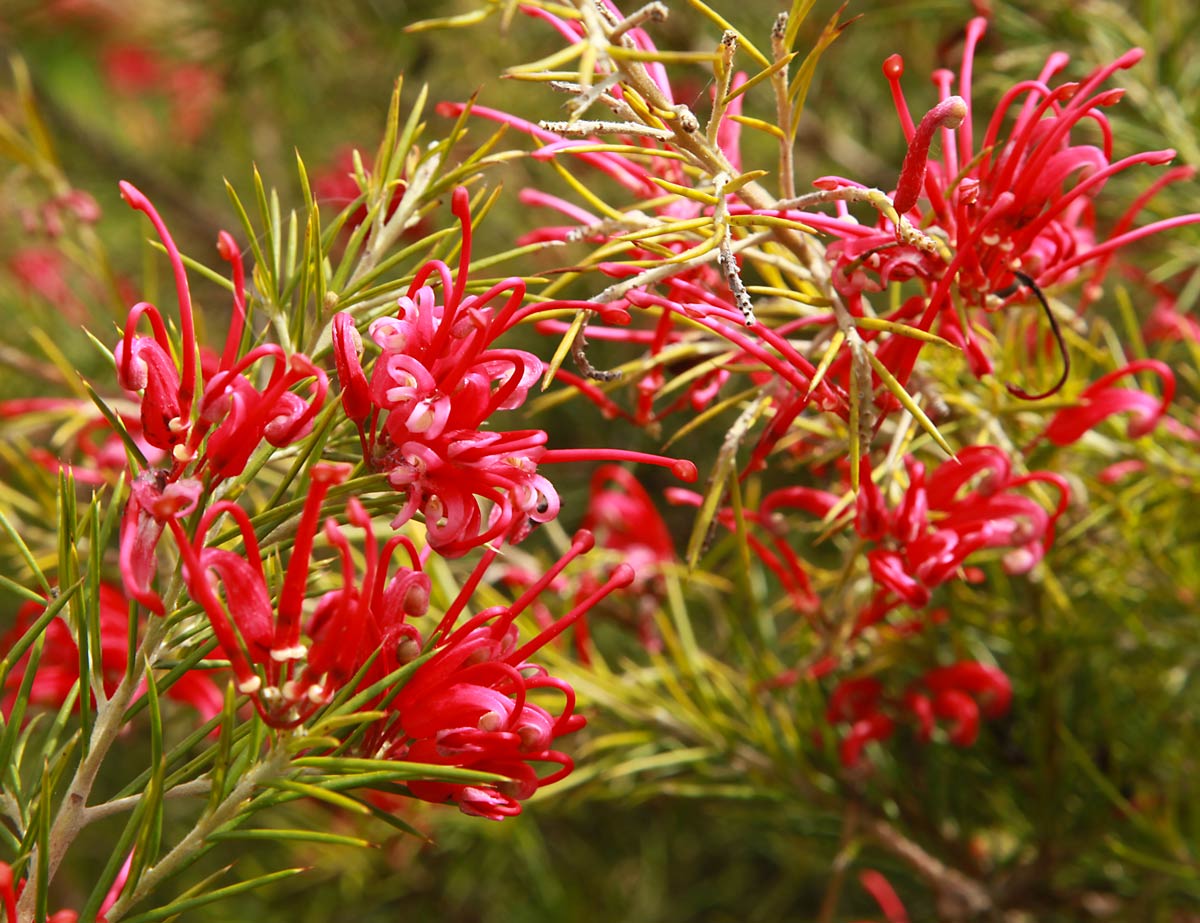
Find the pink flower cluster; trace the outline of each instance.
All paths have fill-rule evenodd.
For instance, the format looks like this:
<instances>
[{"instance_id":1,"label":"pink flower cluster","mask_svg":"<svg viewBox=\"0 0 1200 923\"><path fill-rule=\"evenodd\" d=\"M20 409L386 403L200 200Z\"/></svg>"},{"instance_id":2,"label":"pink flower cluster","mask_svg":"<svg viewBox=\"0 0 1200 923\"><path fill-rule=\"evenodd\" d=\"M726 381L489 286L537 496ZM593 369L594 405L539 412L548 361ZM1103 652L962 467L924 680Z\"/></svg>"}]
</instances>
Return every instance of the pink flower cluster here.
<instances>
[{"instance_id":1,"label":"pink flower cluster","mask_svg":"<svg viewBox=\"0 0 1200 923\"><path fill-rule=\"evenodd\" d=\"M518 542L534 523L550 521L559 513L559 497L551 482L538 472L539 463L607 458L640 461L671 467L682 479L695 480L693 463L622 450L547 450L545 432L538 430L497 431L485 428L495 413L520 407L545 368L537 357L522 350L494 347L495 339L532 314L548 309L547 303L522 306L527 291L521 278L505 279L478 295L466 295L472 236L467 191L460 187L453 193L452 208L462 227L462 246L456 275L440 260L429 261L417 273L395 316L372 321L368 332L379 349L369 381L362 366L363 342L351 315L344 311L333 318L334 349L345 412L358 426L363 457L372 468L386 472L390 485L405 493L405 502L392 524L398 528L419 512L423 515L431 546L445 557L456 557L494 540ZM481 498L492 505L485 521ZM441 297L430 282L432 277L441 283ZM505 296L499 309L490 303Z\"/></svg>"},{"instance_id":2,"label":"pink flower cluster","mask_svg":"<svg viewBox=\"0 0 1200 923\"><path fill-rule=\"evenodd\" d=\"M406 493L406 502L392 523L397 528L421 511L434 549L453 558L494 539L517 539L527 531L529 521L544 522L556 517L560 500L551 483L536 470L547 435L537 430L502 432L483 428L496 412L519 407L543 370L540 360L525 351L493 347L494 340L520 319L525 287L520 279L504 280L481 295L465 295L472 241L467 191L460 187L453 195L453 209L462 226L462 250L456 279L441 261L426 263L400 301L398 315L373 321L369 333L381 351L369 382L360 363L363 346L350 314L343 312L334 318L335 355L346 414L358 424L364 459L375 469L385 471L392 486ZM492 500L492 512L486 523L478 498ZM435 273L442 284L442 301L427 280ZM499 310L489 304L499 296L507 296Z\"/></svg>"}]
</instances>

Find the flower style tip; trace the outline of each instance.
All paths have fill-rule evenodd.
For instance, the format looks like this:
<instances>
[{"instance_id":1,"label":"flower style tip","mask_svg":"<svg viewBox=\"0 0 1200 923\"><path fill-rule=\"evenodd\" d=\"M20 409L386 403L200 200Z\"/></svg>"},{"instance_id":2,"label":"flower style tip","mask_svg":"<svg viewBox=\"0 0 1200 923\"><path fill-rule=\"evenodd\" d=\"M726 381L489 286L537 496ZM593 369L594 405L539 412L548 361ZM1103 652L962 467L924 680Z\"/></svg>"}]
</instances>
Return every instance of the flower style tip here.
<instances>
[{"instance_id":1,"label":"flower style tip","mask_svg":"<svg viewBox=\"0 0 1200 923\"><path fill-rule=\"evenodd\" d=\"M894 199L894 207L899 214L903 214L915 206L925 180L929 151L935 132L940 128L957 129L968 115L968 106L961 96L951 96L941 102L926 113L917 127L904 160Z\"/></svg>"},{"instance_id":2,"label":"flower style tip","mask_svg":"<svg viewBox=\"0 0 1200 923\"><path fill-rule=\"evenodd\" d=\"M120 530L119 559L123 583L128 594L156 615L163 616L165 612L163 601L151 586L157 571L157 546L165 527L179 518L189 515L197 506L202 490L200 482L187 478L167 483L160 472L148 471L141 474L132 483Z\"/></svg>"},{"instance_id":3,"label":"flower style tip","mask_svg":"<svg viewBox=\"0 0 1200 923\"><path fill-rule=\"evenodd\" d=\"M576 554L582 554L591 551L595 545L595 538L593 532L588 529L580 529L574 535L572 541L572 551Z\"/></svg>"},{"instance_id":4,"label":"flower style tip","mask_svg":"<svg viewBox=\"0 0 1200 923\"><path fill-rule=\"evenodd\" d=\"M182 257L161 216L146 196L129 182L124 180L119 183L121 196L133 209L143 212L151 221L167 253L173 272L180 313L182 340L182 357L183 367L179 389L179 397L185 420L190 416L192 401L198 386L195 356L196 350L193 310L188 281Z\"/></svg>"},{"instance_id":5,"label":"flower style tip","mask_svg":"<svg viewBox=\"0 0 1200 923\"><path fill-rule=\"evenodd\" d=\"M452 193L451 207L452 213L462 221L469 223L470 219L469 200L469 193L465 186L457 186Z\"/></svg>"},{"instance_id":6,"label":"flower style tip","mask_svg":"<svg viewBox=\"0 0 1200 923\"><path fill-rule=\"evenodd\" d=\"M234 315L227 335L225 347L221 358L220 369L232 368L235 362L246 320L245 273L241 252L234 237L227 231L221 229L218 233L217 249L221 258L231 264L233 276L233 287Z\"/></svg>"},{"instance_id":7,"label":"flower style tip","mask_svg":"<svg viewBox=\"0 0 1200 923\"><path fill-rule=\"evenodd\" d=\"M613 588L624 588L630 586L636 578L636 572L634 568L627 563L620 563L614 570L608 582Z\"/></svg>"},{"instance_id":8,"label":"flower style tip","mask_svg":"<svg viewBox=\"0 0 1200 923\"><path fill-rule=\"evenodd\" d=\"M680 459L670 466L670 469L675 476L686 483L694 483L698 478L698 470L696 465L689 460Z\"/></svg>"},{"instance_id":9,"label":"flower style tip","mask_svg":"<svg viewBox=\"0 0 1200 923\"><path fill-rule=\"evenodd\" d=\"M132 184L124 179L118 182L121 198L133 208L137 210L145 211L152 208L148 200L140 190Z\"/></svg>"},{"instance_id":10,"label":"flower style tip","mask_svg":"<svg viewBox=\"0 0 1200 923\"><path fill-rule=\"evenodd\" d=\"M222 259L231 262L240 257L240 249L237 245L235 240L231 234L223 229L218 232L218 239L217 244L218 252Z\"/></svg>"}]
</instances>

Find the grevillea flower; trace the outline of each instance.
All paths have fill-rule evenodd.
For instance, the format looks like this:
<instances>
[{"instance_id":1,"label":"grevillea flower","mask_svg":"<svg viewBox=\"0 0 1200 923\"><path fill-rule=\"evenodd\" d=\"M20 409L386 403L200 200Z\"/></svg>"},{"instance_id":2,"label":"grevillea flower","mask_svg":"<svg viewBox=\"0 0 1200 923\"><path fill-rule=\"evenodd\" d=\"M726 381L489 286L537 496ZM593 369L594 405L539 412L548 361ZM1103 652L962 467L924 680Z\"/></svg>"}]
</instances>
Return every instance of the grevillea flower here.
<instances>
[{"instance_id":1,"label":"grevillea flower","mask_svg":"<svg viewBox=\"0 0 1200 923\"><path fill-rule=\"evenodd\" d=\"M202 451L201 444L208 434L196 471L207 468L210 482L241 473L251 453L264 440L281 447L304 437L311 429L312 420L321 406L327 387L327 375L299 353L288 358L278 346L262 345L237 358L246 318L244 270L236 241L226 232L219 233L218 252L233 266L234 310L225 346L207 384L202 387L189 286L182 258L162 219L146 197L129 183L121 182L122 195L131 206L149 216L167 252L173 270L180 314L182 366L177 369L163 319L156 307L142 301L131 309L123 336L114 351L120 385L132 391L142 391L141 418L147 442L172 454L176 463L173 478ZM274 363L268 383L260 392L246 377L251 366L267 357ZM142 315L150 320L152 337L138 336L133 333ZM290 389L309 378L313 381L307 401Z\"/></svg>"},{"instance_id":2,"label":"grevillea flower","mask_svg":"<svg viewBox=\"0 0 1200 923\"><path fill-rule=\"evenodd\" d=\"M908 690L902 704L918 720L918 739L927 742L931 737L936 718L952 722L947 734L951 743L963 747L973 745L978 735L980 716L993 719L1003 716L1009 709L1012 698L1011 682L999 668L973 661L964 661L949 666L933 669L924 675L922 682L928 694L916 688Z\"/></svg>"},{"instance_id":3,"label":"grevillea flower","mask_svg":"<svg viewBox=\"0 0 1200 923\"><path fill-rule=\"evenodd\" d=\"M887 923L909 923L909 917L905 907L894 889L885 877L877 871L868 869L860 872L858 877L861 885L874 899L879 906Z\"/></svg>"},{"instance_id":4,"label":"grevillea flower","mask_svg":"<svg viewBox=\"0 0 1200 923\"><path fill-rule=\"evenodd\" d=\"M469 205L466 190L459 187L453 197L453 210L463 226L463 245L457 279L441 261L428 262L415 278L396 316L373 321L369 332L381 350L369 383L360 365L361 339L348 312L334 317L334 346L344 409L358 426L364 458L375 469L385 471L392 486L405 492L407 500L392 524L397 528L420 512L424 515L432 547L452 557L491 540L508 536L525 528L528 520L547 521L558 513L558 496L548 481L536 472L546 436L540 431L501 432L482 428L495 412L518 407L544 368L538 358L521 350L490 348L493 341L513 323L526 292L520 279L505 280L482 295L465 296L471 247ZM479 502L480 497L493 501L493 513L486 524ZM442 284L442 304L427 280L436 272ZM508 296L499 311L488 304L502 295Z\"/></svg>"},{"instance_id":5,"label":"grevillea flower","mask_svg":"<svg viewBox=\"0 0 1200 923\"><path fill-rule=\"evenodd\" d=\"M143 430L150 444L169 453L185 444L191 421L192 407L198 385L194 320L189 286L181 255L161 217L144 195L129 183L120 183L123 198L136 210L141 211L149 217L166 249L173 271L180 316L182 369L178 368L172 356L172 345L163 319L156 307L146 302L139 302L130 310L122 339L113 350L119 384L129 391L142 391L141 412ZM134 334L143 315L149 320L153 334L149 337Z\"/></svg>"},{"instance_id":6,"label":"grevillea flower","mask_svg":"<svg viewBox=\"0 0 1200 923\"><path fill-rule=\"evenodd\" d=\"M866 542L866 558L877 592L860 614L855 633L879 622L901 605L923 610L937 587L963 574L968 557L985 549L1007 549L1002 562L1009 573L1026 573L1042 558L1053 541L1056 521L1065 511L1069 495L1066 479L1047 471L1015 476L1010 459L1001 450L986 445L965 448L928 476L924 464L911 456L904 459L909 482L898 505L889 507L880 488L871 481L869 459L863 456L863 475L852 522L856 534ZM842 502L837 494L814 488L795 486L771 492L763 498L757 510L742 509L743 521L758 528L746 534L754 554L780 579L800 612L818 612L821 602L812 591L805 564L782 532L778 513L794 508L822 520ZM1056 487L1060 500L1051 513L1018 490L1037 481ZM667 491L668 500L700 507L702 499L697 493L673 488ZM732 531L738 525L732 509L720 509L715 520Z\"/></svg>"},{"instance_id":7,"label":"grevillea flower","mask_svg":"<svg viewBox=\"0 0 1200 923\"><path fill-rule=\"evenodd\" d=\"M322 502L330 487L347 479L351 466L324 463L314 466L277 607L273 605L263 566L263 557L247 513L234 502L220 501L207 508L190 539L176 518L168 520L180 552L184 579L191 598L202 606L225 655L229 659L239 691L251 696L265 722L277 727L293 727L328 699L328 691L303 670L310 651L301 641L302 610L312 550ZM241 553L206 545L208 531L221 514L232 517L245 547Z\"/></svg>"},{"instance_id":8,"label":"grevillea flower","mask_svg":"<svg viewBox=\"0 0 1200 923\"><path fill-rule=\"evenodd\" d=\"M165 614L164 602L152 586L158 569L157 545L167 524L195 511L203 492L202 485L194 479L184 478L171 481L164 470L155 469L140 473L133 481L120 528L119 555L123 583L129 596L159 616Z\"/></svg>"},{"instance_id":9,"label":"grevillea flower","mask_svg":"<svg viewBox=\"0 0 1200 923\"><path fill-rule=\"evenodd\" d=\"M1150 151L1113 161L1112 138L1103 109L1119 101L1124 91L1100 88L1114 72L1134 66L1144 54L1135 48L1076 83L1048 84L1067 64L1067 55L1054 53L1036 80L1021 82L1006 93L989 120L978 153L974 146L970 101L974 51L986 28L986 19L976 18L969 23L958 87L966 108L962 128L950 144L943 145L943 161L929 168L923 186L933 218L947 231L956 253L958 287L969 299L986 297L1013 285L1012 269L1020 269L1043 287L1070 279L1079 269L1146 235L1198 219L1192 214L1160 221L1097 243L1092 225L1091 204L1110 177L1137 164L1164 164L1176 156L1173 150ZM899 86L904 64L893 57L885 67L907 136L915 136ZM1084 119L1098 124L1103 134L1102 148L1071 141L1071 133ZM949 96L953 74L942 71L934 75L945 100ZM1004 122L1015 111L1007 139L1000 138Z\"/></svg>"},{"instance_id":10,"label":"grevillea flower","mask_svg":"<svg viewBox=\"0 0 1200 923\"><path fill-rule=\"evenodd\" d=\"M17 901L26 887L26 879L15 883L12 868L8 863L0 861L0 906L4 906L6 922L18 920L17 909ZM94 919L94 923L107 923L106 914L119 899L127 882L132 863L132 851L126 859L100 905L97 915ZM65 908L45 917L45 923L78 923L79 913Z\"/></svg>"},{"instance_id":11,"label":"grevillea flower","mask_svg":"<svg viewBox=\"0 0 1200 923\"><path fill-rule=\"evenodd\" d=\"M930 670L899 698L886 693L883 682L874 675L841 680L831 693L825 719L832 725L846 724L849 728L839 744L839 759L846 768L859 766L866 743L889 739L900 720L915 720L917 740L928 744L939 719L948 722L947 739L957 747L971 746L978 737L981 716L993 720L1003 716L1011 706L1012 687L1008 677L997 667L973 661L965 661Z\"/></svg>"},{"instance_id":12,"label":"grevillea flower","mask_svg":"<svg viewBox=\"0 0 1200 923\"><path fill-rule=\"evenodd\" d=\"M1065 510L1070 492L1063 477L1046 471L1016 477L1009 459L1001 450L986 445L962 449L955 458L942 463L927 479L924 465L910 456L905 462L910 482L898 507L886 509L881 492L865 476L857 498L855 528L860 536L876 544L867 553L870 571L881 592L860 618L860 630L902 603L917 609L927 604L934 589L958 574L969 556L985 548L1009 548L1003 564L1010 573L1026 573L1040 560L1053 540L1055 523ZM1056 509L1051 513L1016 489L1038 481L1054 486L1060 496Z\"/></svg>"},{"instance_id":13,"label":"grevillea flower","mask_svg":"<svg viewBox=\"0 0 1200 923\"><path fill-rule=\"evenodd\" d=\"M874 677L860 677L841 681L834 690L827 705L826 720L831 724L848 724L849 729L839 744L839 758L843 766L850 770L860 765L865 746L870 742L885 740L891 736L895 727L895 721L881 710L884 704L882 683Z\"/></svg>"},{"instance_id":14,"label":"grevillea flower","mask_svg":"<svg viewBox=\"0 0 1200 923\"><path fill-rule=\"evenodd\" d=\"M975 51L988 23L980 17L968 23L960 73L940 70L933 75L941 100L916 124L900 86L905 64L898 54L887 59L883 66L909 146L894 196L894 206L907 227L923 228L927 235L919 241L886 216L874 227L793 210L785 214L836 236L827 253L835 265L834 281L854 310L864 291L880 290L888 282L916 278L926 287L926 297L916 308L894 318L928 329L940 320L942 336L963 347L977 375L991 371L991 361L969 328L964 329L953 306L994 310L1016 300L1028 301L1042 289L1068 283L1089 265L1094 267L1094 282L1103 277L1113 253L1137 240L1175 226L1200 220L1200 215L1184 215L1133 228L1133 218L1149 197L1140 197L1105 237L1096 227L1094 203L1109 178L1138 164L1162 165L1175 158L1174 150L1149 151L1114 160L1112 135L1104 110L1119 101L1124 91L1102 86L1114 73L1137 64L1144 52L1135 48L1076 82L1051 83L1069 61L1062 52L1051 55L1038 78L1019 82L1004 95L976 143L972 85ZM892 337L879 356L902 381L906 380L921 344L910 338ZM1094 123L1102 133L1100 146L1075 138L1080 123ZM831 191L859 186L851 180L826 176L817 188ZM1186 170L1170 171L1153 189L1190 175ZM932 139L941 135L941 159L929 158Z\"/></svg>"},{"instance_id":15,"label":"grevillea flower","mask_svg":"<svg viewBox=\"0 0 1200 923\"><path fill-rule=\"evenodd\" d=\"M1180 310L1177 295L1165 286L1151 284L1151 289L1156 297L1155 306L1143 325L1142 334L1145 340L1149 343L1177 341L1200 343L1200 321L1192 314Z\"/></svg>"},{"instance_id":16,"label":"grevillea flower","mask_svg":"<svg viewBox=\"0 0 1200 923\"><path fill-rule=\"evenodd\" d=\"M488 550L432 634L432 655L416 669L389 707L399 718L395 724L378 724L363 747L386 758L494 772L512 780L494 787L438 782L411 782L408 786L413 796L436 803L453 802L465 813L499 820L520 813L520 803L542 787L567 776L574 766L569 756L552 748L554 740L583 726L584 718L574 712L575 696L572 687L529 660L538 650L578 622L596 604L615 589L633 581L633 570L622 563L605 582L524 644L519 639L514 620L550 585L572 559L592 548L594 539L587 531L578 532L567 554L552 566L511 605L485 609L456 628L457 620L496 553ZM544 692L556 692L563 702L557 714L532 699ZM556 764L559 768L546 776L539 776L534 764ZM406 638L410 651L417 648Z\"/></svg>"},{"instance_id":17,"label":"grevillea flower","mask_svg":"<svg viewBox=\"0 0 1200 923\"><path fill-rule=\"evenodd\" d=\"M552 484L538 471L539 463L600 458L639 460L672 467L682 478L695 479L694 464L634 452L545 449L546 434L539 430L502 431L487 428L494 413L518 408L544 369L541 361L527 351L493 347L498 336L545 305L522 306L526 288L519 278L504 279L480 295L465 295L472 243L467 190L460 187L453 192L452 209L462 226L462 245L457 275L444 262L433 260L419 270L394 317L379 318L368 330L380 350L369 379L361 366L362 338L346 311L334 316L332 336L344 411L357 424L364 459L372 468L385 472L391 486L405 493L405 502L392 524L398 528L419 512L424 518L431 548L452 558L493 540L519 541L533 523L548 521L558 514L559 498ZM441 284L440 300L429 280L435 276ZM506 299L498 309L489 305L502 295ZM487 517L479 501L491 501Z\"/></svg>"},{"instance_id":18,"label":"grevillea flower","mask_svg":"<svg viewBox=\"0 0 1200 923\"><path fill-rule=\"evenodd\" d=\"M1136 361L1103 376L1091 384L1080 394L1078 402L1071 407L1058 412L1041 435L1057 446L1072 444L1103 420L1118 413L1129 412L1133 415L1128 427L1129 438L1135 439L1151 432L1165 414L1175 392L1175 377L1170 368L1160 361L1147 359ZM1141 390L1114 387L1114 382L1142 371L1154 372L1162 381L1162 395L1159 399Z\"/></svg>"},{"instance_id":19,"label":"grevillea flower","mask_svg":"<svg viewBox=\"0 0 1200 923\"><path fill-rule=\"evenodd\" d=\"M30 689L28 703L34 707L57 708L65 702L79 679L80 656L77 642L62 617L51 620L46 629L44 646ZM106 693L111 694L125 675L128 663L129 637L129 602L118 587L103 582L99 588L98 611L100 663L92 669L101 677ZM220 711L222 700L221 693L205 671L194 670L182 675L165 693L168 697L196 708L202 719L207 720ZM15 623L0 639L0 655L5 655L46 610L44 605L30 600L19 609ZM14 702L27 671L30 655L27 651L14 666L6 681L0 709L6 718L11 714Z\"/></svg>"},{"instance_id":20,"label":"grevillea flower","mask_svg":"<svg viewBox=\"0 0 1200 923\"><path fill-rule=\"evenodd\" d=\"M489 548L426 638L412 622L427 614L431 586L414 545L405 536L393 536L380 550L367 512L355 498L348 501L347 520L364 531L363 572L359 577L348 540L336 520L327 519L323 531L340 556L343 585L320 596L308 619L302 609L320 508L329 488L349 475L348 465L317 464L300 518L277 605L272 604L259 547L247 514L234 504L222 500L206 510L192 539L172 520L189 593L203 608L234 673L239 690L250 696L263 720L275 728L298 727L356 677L360 691L428 653L399 690L383 694L366 707L384 707L391 717L372 724L354 751L365 756L444 766L458 766L506 775L512 783L495 787L420 781L409 784L412 794L427 801L457 803L465 812L497 819L520 812L520 803L540 787L563 777L573 768L570 758L550 747L555 739L584 725L575 712L572 688L529 661L532 655L576 623L605 596L633 581L633 569L623 564L565 615L545 626L534 638L521 644L515 621L573 560L595 544L590 532L578 532L569 551L509 605L486 609L457 627L457 622L499 551ZM242 553L205 545L213 522L224 513L233 519L244 546ZM557 715L532 700L544 690L557 691L564 704ZM532 764L558 764L559 770L541 778ZM392 567L393 553L403 547L407 560Z\"/></svg>"},{"instance_id":21,"label":"grevillea flower","mask_svg":"<svg viewBox=\"0 0 1200 923\"><path fill-rule=\"evenodd\" d=\"M628 469L611 464L598 467L592 477L588 504L583 527L593 533L601 547L620 553L622 560L643 576L675 558L674 544L666 525L647 491Z\"/></svg>"},{"instance_id":22,"label":"grevillea flower","mask_svg":"<svg viewBox=\"0 0 1200 923\"><path fill-rule=\"evenodd\" d=\"M121 531L122 574L129 594L161 615L163 603L149 587L157 568L155 549L167 520L191 511L202 495L223 479L240 474L254 451L264 440L274 446L289 445L308 434L327 392L328 376L301 353L287 356L280 347L266 343L238 357L246 320L245 275L239 250L231 234L220 232L217 250L233 267L233 316L222 353L209 366L207 383L203 380L188 281L182 258L161 216L142 193L126 181L121 183L122 195L131 207L149 216L168 255L173 271L180 318L180 363L177 367L165 322L156 307L143 301L131 309L122 338L113 351L119 384L131 391L140 391L141 433L148 445L171 455L171 468L144 471L135 478ZM261 390L250 381L251 368L265 359L273 362L270 376ZM135 335L135 329L143 316L149 319L151 336ZM307 399L292 389L309 381Z\"/></svg>"}]
</instances>

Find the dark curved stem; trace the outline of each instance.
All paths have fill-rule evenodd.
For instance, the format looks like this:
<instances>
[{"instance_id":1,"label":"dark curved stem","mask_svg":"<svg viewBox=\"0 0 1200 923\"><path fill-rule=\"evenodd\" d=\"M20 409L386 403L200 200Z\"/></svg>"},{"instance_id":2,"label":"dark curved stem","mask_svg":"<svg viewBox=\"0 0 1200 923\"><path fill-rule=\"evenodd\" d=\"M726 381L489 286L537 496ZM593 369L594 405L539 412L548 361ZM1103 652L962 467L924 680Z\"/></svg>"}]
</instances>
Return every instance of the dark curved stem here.
<instances>
[{"instance_id":1,"label":"dark curved stem","mask_svg":"<svg viewBox=\"0 0 1200 923\"><path fill-rule=\"evenodd\" d=\"M1062 360L1062 370L1058 379L1048 390L1038 393L1031 393L1011 383L1005 383L1009 393L1022 400L1041 400L1058 392L1066 382L1070 369L1070 356L1060 326L1042 291L1031 277L1019 271L1013 271L1014 276L1034 293L1043 310L1049 324Z\"/></svg>"}]
</instances>

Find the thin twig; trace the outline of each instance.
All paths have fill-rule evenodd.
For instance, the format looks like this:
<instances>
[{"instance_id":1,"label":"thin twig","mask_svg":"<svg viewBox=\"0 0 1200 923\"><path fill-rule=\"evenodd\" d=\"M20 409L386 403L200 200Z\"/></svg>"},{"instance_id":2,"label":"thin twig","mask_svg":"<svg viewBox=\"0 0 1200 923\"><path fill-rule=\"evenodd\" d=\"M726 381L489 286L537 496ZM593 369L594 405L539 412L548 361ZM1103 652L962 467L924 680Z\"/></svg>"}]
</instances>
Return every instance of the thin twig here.
<instances>
[{"instance_id":1,"label":"thin twig","mask_svg":"<svg viewBox=\"0 0 1200 923\"><path fill-rule=\"evenodd\" d=\"M234 818L242 806L263 781L279 777L288 760L286 749L280 749L271 753L242 777L231 793L210 813L200 818L192 829L160 860L142 875L134 889L122 893L105 918L112 923L122 918L128 910L152 891L159 883L183 866L205 842L207 837Z\"/></svg>"},{"instance_id":2,"label":"thin twig","mask_svg":"<svg viewBox=\"0 0 1200 923\"><path fill-rule=\"evenodd\" d=\"M614 27L610 35L610 40L617 41L629 31L642 25L647 21L664 22L668 17L668 9L665 4L657 1L647 4L628 16Z\"/></svg>"},{"instance_id":3,"label":"thin twig","mask_svg":"<svg viewBox=\"0 0 1200 923\"><path fill-rule=\"evenodd\" d=\"M142 656L137 657L108 701L97 710L87 753L77 768L68 790L59 807L50 831L47 861L47 882L52 881L65 854L86 822L86 804L101 766L124 723L124 717L149 664L153 662L158 648L166 632L166 622L161 619L151 619L140 647ZM31 920L38 888L28 886L22 894L18 908L18 919ZM36 856L30 856L31 866L36 866Z\"/></svg>"},{"instance_id":4,"label":"thin twig","mask_svg":"<svg viewBox=\"0 0 1200 923\"><path fill-rule=\"evenodd\" d=\"M145 794L137 794L85 808L82 822L84 826L105 818L134 808L143 798ZM161 797L166 800L206 794L211 790L212 782L207 777L179 784L164 792Z\"/></svg>"},{"instance_id":5,"label":"thin twig","mask_svg":"<svg viewBox=\"0 0 1200 923\"><path fill-rule=\"evenodd\" d=\"M994 903L987 889L980 883L935 858L885 820L873 818L865 822L866 830L879 845L907 863L933 886L942 897L942 911L948 915L953 914L960 919L975 917L994 911Z\"/></svg>"},{"instance_id":6,"label":"thin twig","mask_svg":"<svg viewBox=\"0 0 1200 923\"><path fill-rule=\"evenodd\" d=\"M676 133L668 129L657 128L631 122L614 122L597 120L575 121L539 121L539 128L562 135L584 137L596 134L614 133L649 137L659 140L671 140Z\"/></svg>"},{"instance_id":7,"label":"thin twig","mask_svg":"<svg viewBox=\"0 0 1200 923\"><path fill-rule=\"evenodd\" d=\"M779 165L781 195L786 198L794 197L795 193L793 153L794 140L791 125L791 107L788 97L789 84L788 67L785 65L771 75L771 82L776 101L777 125L781 131ZM776 64L788 56L789 52L784 42L788 24L788 12L779 13L771 33L772 52Z\"/></svg>"},{"instance_id":8,"label":"thin twig","mask_svg":"<svg viewBox=\"0 0 1200 923\"><path fill-rule=\"evenodd\" d=\"M838 851L832 864L832 872L818 914L817 923L833 923L835 918L846 874L856 852L857 838L860 825L861 809L856 803L851 802L846 807L843 817L843 822Z\"/></svg>"},{"instance_id":9,"label":"thin twig","mask_svg":"<svg viewBox=\"0 0 1200 923\"><path fill-rule=\"evenodd\" d=\"M730 91L733 75L733 62L738 46L737 32L727 31L722 36L719 52L720 69L719 80L714 100L714 104L705 135L710 145L716 146L720 125L723 120L727 104L726 99Z\"/></svg>"}]
</instances>

